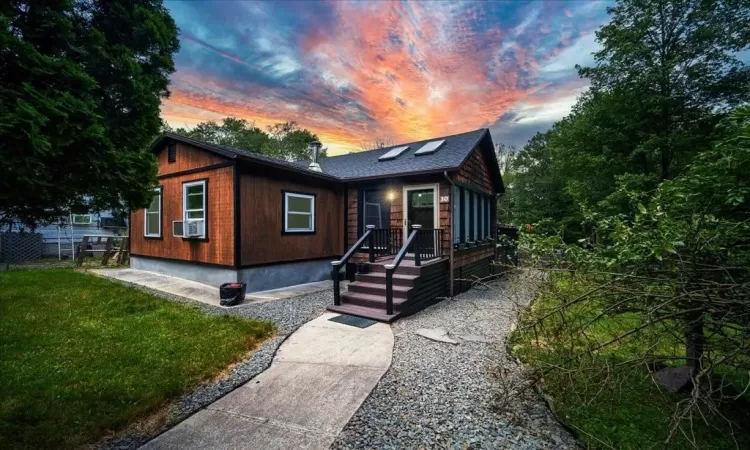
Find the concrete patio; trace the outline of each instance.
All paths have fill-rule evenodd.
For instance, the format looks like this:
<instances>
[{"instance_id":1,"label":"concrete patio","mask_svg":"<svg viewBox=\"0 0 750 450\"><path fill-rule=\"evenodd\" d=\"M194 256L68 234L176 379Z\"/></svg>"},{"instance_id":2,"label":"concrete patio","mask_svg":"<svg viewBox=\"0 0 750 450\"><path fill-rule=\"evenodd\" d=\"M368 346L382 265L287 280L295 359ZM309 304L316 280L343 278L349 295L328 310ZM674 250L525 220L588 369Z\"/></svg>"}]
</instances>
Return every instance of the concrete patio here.
<instances>
[{"instance_id":1,"label":"concrete patio","mask_svg":"<svg viewBox=\"0 0 750 450\"><path fill-rule=\"evenodd\" d=\"M97 269L89 271L95 274L144 287L150 289L186 298L221 308L237 308L247 304L271 301L303 295L326 290L332 288L332 281L329 280L286 287L272 290L249 293L245 295L245 301L239 305L228 307L220 305L219 288L193 281L152 272L142 270L125 268L127 269Z\"/></svg>"}]
</instances>

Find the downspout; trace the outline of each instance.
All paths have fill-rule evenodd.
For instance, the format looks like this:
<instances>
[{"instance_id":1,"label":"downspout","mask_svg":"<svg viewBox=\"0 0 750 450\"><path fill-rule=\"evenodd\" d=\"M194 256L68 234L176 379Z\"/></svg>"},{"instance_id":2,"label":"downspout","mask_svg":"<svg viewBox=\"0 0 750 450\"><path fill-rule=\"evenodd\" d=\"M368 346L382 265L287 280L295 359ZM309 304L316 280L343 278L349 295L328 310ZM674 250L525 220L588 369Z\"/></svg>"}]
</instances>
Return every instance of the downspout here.
<instances>
[{"instance_id":1,"label":"downspout","mask_svg":"<svg viewBox=\"0 0 750 450\"><path fill-rule=\"evenodd\" d=\"M454 287L454 249L455 237L454 239L455 228L453 223L454 211L454 197L455 187L452 179L448 176L448 172L444 170L443 174L445 178L450 184L449 209L450 238L449 255L449 290L450 288L449 297L453 299Z\"/></svg>"}]
</instances>

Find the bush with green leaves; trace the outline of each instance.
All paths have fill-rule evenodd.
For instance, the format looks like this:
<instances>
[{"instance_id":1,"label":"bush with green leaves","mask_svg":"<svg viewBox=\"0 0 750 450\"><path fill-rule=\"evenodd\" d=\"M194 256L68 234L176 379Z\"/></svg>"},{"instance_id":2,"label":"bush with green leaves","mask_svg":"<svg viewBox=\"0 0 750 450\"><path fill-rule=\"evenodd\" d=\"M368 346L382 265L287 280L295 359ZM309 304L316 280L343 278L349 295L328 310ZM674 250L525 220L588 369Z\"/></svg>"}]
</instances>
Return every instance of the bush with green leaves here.
<instances>
[{"instance_id":1,"label":"bush with green leaves","mask_svg":"<svg viewBox=\"0 0 750 450\"><path fill-rule=\"evenodd\" d=\"M750 367L750 178L746 175L750 163L750 107L742 107L733 112L720 126L721 139L709 149L699 154L679 177L661 182L652 193L623 190L619 194L631 202L631 214L591 214L586 217L593 233L576 243L565 243L558 234L523 233L522 244L532 256L552 267L571 288L557 290L552 294L557 300L550 308L526 324L538 339L556 347L556 363L547 370L573 370L586 360L608 354L614 349L631 348L627 359L615 361L619 365L640 365L652 370L669 365L686 365L691 368L694 385L691 397L685 401L682 419L697 411L719 412L722 402L741 399L746 389Z\"/></svg>"}]
</instances>

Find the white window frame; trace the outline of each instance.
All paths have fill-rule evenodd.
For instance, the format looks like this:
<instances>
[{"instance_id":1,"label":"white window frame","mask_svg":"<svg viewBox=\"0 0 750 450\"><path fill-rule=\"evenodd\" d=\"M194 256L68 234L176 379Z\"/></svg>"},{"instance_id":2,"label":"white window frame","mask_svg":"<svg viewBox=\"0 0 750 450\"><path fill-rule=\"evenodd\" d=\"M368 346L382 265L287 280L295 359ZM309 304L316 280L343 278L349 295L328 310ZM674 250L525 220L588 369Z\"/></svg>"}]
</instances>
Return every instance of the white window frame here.
<instances>
[{"instance_id":1,"label":"white window frame","mask_svg":"<svg viewBox=\"0 0 750 450\"><path fill-rule=\"evenodd\" d=\"M155 212L149 212L148 207L144 209L144 237L160 238L162 235L162 188L156 188L152 190L157 193L155 197L156 199L158 196L158 210ZM158 214L158 234L148 233L148 218L149 214Z\"/></svg>"},{"instance_id":2,"label":"white window frame","mask_svg":"<svg viewBox=\"0 0 750 450\"><path fill-rule=\"evenodd\" d=\"M207 206L207 191L206 180L196 180L198 181L187 182L183 183L183 233L186 228L189 220L203 220L203 233L199 236L192 236L190 237L200 239L205 238L206 234ZM187 209L187 193L189 187L198 186L198 185L202 186L203 191L202 196L202 208L198 209ZM202 219L188 219L188 212L196 212L200 210L203 214Z\"/></svg>"},{"instance_id":3,"label":"white window frame","mask_svg":"<svg viewBox=\"0 0 750 450\"><path fill-rule=\"evenodd\" d=\"M316 201L315 195L292 192L284 192L284 233L315 233L316 229L315 215ZM307 215L311 216L310 224L310 228L290 228L288 222L289 215L290 213L294 214ZM310 199L311 208L310 212L296 211L289 211L289 198L292 197Z\"/></svg>"},{"instance_id":4,"label":"white window frame","mask_svg":"<svg viewBox=\"0 0 750 450\"><path fill-rule=\"evenodd\" d=\"M93 219L91 214L72 214L72 218L71 218L73 226L74 225L90 225L93 223ZM87 217L88 221L84 222L80 222L75 219L79 218L83 218L81 217Z\"/></svg>"}]
</instances>

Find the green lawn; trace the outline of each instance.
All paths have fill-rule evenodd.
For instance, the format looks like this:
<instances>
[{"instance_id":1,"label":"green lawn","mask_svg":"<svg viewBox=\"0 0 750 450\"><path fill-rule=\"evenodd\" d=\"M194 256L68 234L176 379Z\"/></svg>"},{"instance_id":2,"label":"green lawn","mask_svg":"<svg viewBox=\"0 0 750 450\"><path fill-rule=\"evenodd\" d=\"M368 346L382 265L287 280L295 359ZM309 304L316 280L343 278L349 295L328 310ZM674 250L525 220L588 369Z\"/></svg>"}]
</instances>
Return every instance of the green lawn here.
<instances>
[{"instance_id":1,"label":"green lawn","mask_svg":"<svg viewBox=\"0 0 750 450\"><path fill-rule=\"evenodd\" d=\"M195 308L170 301L105 279L68 269L8 271L0 273L0 448L72 448L97 441L102 436L154 411L202 381L214 377L232 363L242 359L275 330L272 323L226 316L207 316Z\"/></svg>"},{"instance_id":2,"label":"green lawn","mask_svg":"<svg viewBox=\"0 0 750 450\"><path fill-rule=\"evenodd\" d=\"M664 446L678 401L688 398L687 394L671 394L658 388L644 366L626 364L648 347L657 355L682 354L684 346L677 337L672 338L654 330L650 330L585 357L571 360L571 356L593 341L604 342L637 324L639 319L631 312L610 315L588 328L586 338L574 335L563 341L565 333L559 334L559 327L588 323L601 312L602 308L593 301L578 304L563 314L554 313L546 320L544 328L520 328L511 336L511 345L516 355L529 365L545 369L555 366L574 371L558 370L550 372L544 379L544 390L551 396L557 413L572 428L577 431L585 448L619 449L674 448L696 448L689 442L694 438L697 448L708 449L750 448L750 411L747 400L724 406L720 412L735 423L734 430L721 418L705 411L708 424L696 417L692 431L686 426L684 435L679 430L669 444ZM535 318L543 317L559 305L562 297L574 298L587 290L586 286L573 285L568 278L553 278L554 286L537 298L523 320L526 325L533 323ZM748 380L748 373L729 373L730 378L740 391ZM674 361L679 365L685 361Z\"/></svg>"}]
</instances>

